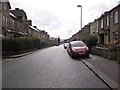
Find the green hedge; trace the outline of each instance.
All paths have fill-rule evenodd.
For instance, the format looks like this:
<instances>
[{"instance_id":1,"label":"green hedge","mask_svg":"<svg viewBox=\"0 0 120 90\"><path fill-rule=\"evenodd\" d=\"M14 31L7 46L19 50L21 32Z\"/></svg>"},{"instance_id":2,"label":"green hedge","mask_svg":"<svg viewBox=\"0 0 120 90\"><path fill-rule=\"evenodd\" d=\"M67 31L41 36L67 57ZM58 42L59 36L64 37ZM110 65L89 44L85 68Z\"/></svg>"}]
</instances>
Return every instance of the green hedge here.
<instances>
[{"instance_id":1,"label":"green hedge","mask_svg":"<svg viewBox=\"0 0 120 90\"><path fill-rule=\"evenodd\" d=\"M41 48L47 47L48 45L48 43L42 42L38 39L32 38L23 38L11 39L3 38L2 41L2 50L3 52L10 51L14 52L15 50L15 52L29 50Z\"/></svg>"},{"instance_id":2,"label":"green hedge","mask_svg":"<svg viewBox=\"0 0 120 90\"><path fill-rule=\"evenodd\" d=\"M84 37L83 36L82 41L84 41L88 47L95 46L96 46L98 40L96 35L89 35Z\"/></svg>"}]
</instances>

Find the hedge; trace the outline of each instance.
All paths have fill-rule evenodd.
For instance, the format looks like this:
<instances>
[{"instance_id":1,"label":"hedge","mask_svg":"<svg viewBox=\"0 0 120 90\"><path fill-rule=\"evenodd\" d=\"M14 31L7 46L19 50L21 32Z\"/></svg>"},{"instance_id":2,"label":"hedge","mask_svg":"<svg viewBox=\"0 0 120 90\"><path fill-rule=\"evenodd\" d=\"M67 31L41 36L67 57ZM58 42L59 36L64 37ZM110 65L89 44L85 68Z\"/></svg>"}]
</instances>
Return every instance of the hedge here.
<instances>
[{"instance_id":1,"label":"hedge","mask_svg":"<svg viewBox=\"0 0 120 90\"><path fill-rule=\"evenodd\" d=\"M84 41L89 48L92 46L96 46L98 40L96 35L89 35L84 37L83 36L82 41Z\"/></svg>"},{"instance_id":2,"label":"hedge","mask_svg":"<svg viewBox=\"0 0 120 90\"><path fill-rule=\"evenodd\" d=\"M2 41L2 51L5 52L12 51L13 52L17 52L27 50L37 49L41 48L49 46L48 45L48 43L42 42L38 39L34 38L21 38L13 39L3 38Z\"/></svg>"}]
</instances>

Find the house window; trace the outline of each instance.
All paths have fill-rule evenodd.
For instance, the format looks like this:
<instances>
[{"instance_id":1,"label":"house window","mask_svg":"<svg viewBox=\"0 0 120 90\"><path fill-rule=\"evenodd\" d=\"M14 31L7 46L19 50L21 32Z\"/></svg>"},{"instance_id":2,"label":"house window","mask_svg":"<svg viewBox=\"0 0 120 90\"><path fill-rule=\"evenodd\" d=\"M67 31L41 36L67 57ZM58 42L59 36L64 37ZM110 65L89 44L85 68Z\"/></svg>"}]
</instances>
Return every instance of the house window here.
<instances>
[{"instance_id":1,"label":"house window","mask_svg":"<svg viewBox=\"0 0 120 90\"><path fill-rule=\"evenodd\" d=\"M6 27L8 23L8 18L6 16Z\"/></svg>"},{"instance_id":2,"label":"house window","mask_svg":"<svg viewBox=\"0 0 120 90\"><path fill-rule=\"evenodd\" d=\"M6 10L7 9L6 4L5 2L4 4L4 10Z\"/></svg>"},{"instance_id":3,"label":"house window","mask_svg":"<svg viewBox=\"0 0 120 90\"><path fill-rule=\"evenodd\" d=\"M101 28L103 28L103 18L101 21Z\"/></svg>"},{"instance_id":4,"label":"house window","mask_svg":"<svg viewBox=\"0 0 120 90\"><path fill-rule=\"evenodd\" d=\"M12 20L13 29L15 29L15 22L16 21Z\"/></svg>"},{"instance_id":5,"label":"house window","mask_svg":"<svg viewBox=\"0 0 120 90\"><path fill-rule=\"evenodd\" d=\"M6 4L6 2L3 2L2 5L2 9L5 10L7 9Z\"/></svg>"},{"instance_id":6,"label":"house window","mask_svg":"<svg viewBox=\"0 0 120 90\"><path fill-rule=\"evenodd\" d=\"M107 26L109 26L109 17L107 15Z\"/></svg>"},{"instance_id":7,"label":"house window","mask_svg":"<svg viewBox=\"0 0 120 90\"><path fill-rule=\"evenodd\" d=\"M5 24L5 18L7 17L3 16L3 24Z\"/></svg>"},{"instance_id":8,"label":"house window","mask_svg":"<svg viewBox=\"0 0 120 90\"><path fill-rule=\"evenodd\" d=\"M118 32L113 32L113 41L114 41L118 40Z\"/></svg>"},{"instance_id":9,"label":"house window","mask_svg":"<svg viewBox=\"0 0 120 90\"><path fill-rule=\"evenodd\" d=\"M118 12L117 10L114 14L114 22L115 24L118 23Z\"/></svg>"},{"instance_id":10,"label":"house window","mask_svg":"<svg viewBox=\"0 0 120 90\"><path fill-rule=\"evenodd\" d=\"M3 16L3 26L7 26L7 17L5 16Z\"/></svg>"}]
</instances>

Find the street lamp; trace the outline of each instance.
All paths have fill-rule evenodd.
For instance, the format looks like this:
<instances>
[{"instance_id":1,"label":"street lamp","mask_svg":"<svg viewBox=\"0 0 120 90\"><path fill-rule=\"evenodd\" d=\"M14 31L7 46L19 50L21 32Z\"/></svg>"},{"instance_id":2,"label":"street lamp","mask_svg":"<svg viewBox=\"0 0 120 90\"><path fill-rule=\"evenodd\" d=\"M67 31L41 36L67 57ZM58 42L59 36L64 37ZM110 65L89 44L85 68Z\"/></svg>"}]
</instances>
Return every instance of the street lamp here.
<instances>
[{"instance_id":1,"label":"street lamp","mask_svg":"<svg viewBox=\"0 0 120 90\"><path fill-rule=\"evenodd\" d=\"M77 5L77 7L81 7L81 22L80 20L81 24L81 30L82 28L82 6L81 5Z\"/></svg>"}]
</instances>

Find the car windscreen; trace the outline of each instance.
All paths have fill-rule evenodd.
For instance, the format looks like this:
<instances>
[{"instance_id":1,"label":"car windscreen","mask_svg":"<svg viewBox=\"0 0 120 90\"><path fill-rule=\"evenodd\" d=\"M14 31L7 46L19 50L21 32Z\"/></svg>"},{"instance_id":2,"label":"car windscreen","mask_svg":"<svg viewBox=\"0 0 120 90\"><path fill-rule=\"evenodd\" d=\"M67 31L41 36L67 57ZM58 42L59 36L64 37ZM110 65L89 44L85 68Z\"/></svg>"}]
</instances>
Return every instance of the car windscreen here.
<instances>
[{"instance_id":1,"label":"car windscreen","mask_svg":"<svg viewBox=\"0 0 120 90\"><path fill-rule=\"evenodd\" d=\"M87 46L82 42L75 42L71 44L73 48L74 47L82 47Z\"/></svg>"}]
</instances>

